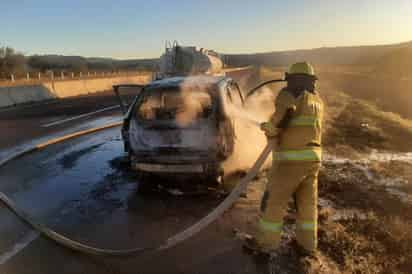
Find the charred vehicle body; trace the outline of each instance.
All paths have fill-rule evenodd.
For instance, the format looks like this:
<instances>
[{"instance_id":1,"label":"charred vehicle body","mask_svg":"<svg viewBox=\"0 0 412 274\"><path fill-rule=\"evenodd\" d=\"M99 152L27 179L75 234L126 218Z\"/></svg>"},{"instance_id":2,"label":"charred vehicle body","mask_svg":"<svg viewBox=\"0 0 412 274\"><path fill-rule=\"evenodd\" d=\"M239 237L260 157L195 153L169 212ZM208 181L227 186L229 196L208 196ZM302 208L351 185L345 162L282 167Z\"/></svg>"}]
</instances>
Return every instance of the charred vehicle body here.
<instances>
[{"instance_id":1,"label":"charred vehicle body","mask_svg":"<svg viewBox=\"0 0 412 274\"><path fill-rule=\"evenodd\" d=\"M198 174L207 180L216 179L222 175L221 163L232 154L235 140L235 132L233 123L229 116L228 109L232 107L243 107L243 96L238 86L231 78L212 76L191 76L187 77L175 77L154 81L143 87L130 106L125 116L122 131L125 151L130 159L132 167L141 172L178 175L189 174ZM115 90L117 94L122 86L116 86Z\"/></svg>"}]
</instances>

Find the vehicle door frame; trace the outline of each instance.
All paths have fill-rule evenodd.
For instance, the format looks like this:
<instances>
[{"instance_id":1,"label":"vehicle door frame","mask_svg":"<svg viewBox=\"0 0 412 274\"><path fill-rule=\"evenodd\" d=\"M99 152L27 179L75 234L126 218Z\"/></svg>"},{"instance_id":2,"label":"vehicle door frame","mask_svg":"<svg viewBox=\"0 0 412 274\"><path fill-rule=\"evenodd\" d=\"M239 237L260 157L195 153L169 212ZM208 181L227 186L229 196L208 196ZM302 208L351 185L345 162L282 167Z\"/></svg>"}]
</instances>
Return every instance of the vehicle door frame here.
<instances>
[{"instance_id":1,"label":"vehicle door frame","mask_svg":"<svg viewBox=\"0 0 412 274\"><path fill-rule=\"evenodd\" d=\"M136 99L143 90L145 86L146 85L134 84L121 84L117 85L113 85L113 90L119 102L120 107L123 114L126 114L130 108L133 104ZM132 103L128 105L122 100L121 95L119 89L123 87L126 88L140 88L140 92L136 96Z\"/></svg>"}]
</instances>

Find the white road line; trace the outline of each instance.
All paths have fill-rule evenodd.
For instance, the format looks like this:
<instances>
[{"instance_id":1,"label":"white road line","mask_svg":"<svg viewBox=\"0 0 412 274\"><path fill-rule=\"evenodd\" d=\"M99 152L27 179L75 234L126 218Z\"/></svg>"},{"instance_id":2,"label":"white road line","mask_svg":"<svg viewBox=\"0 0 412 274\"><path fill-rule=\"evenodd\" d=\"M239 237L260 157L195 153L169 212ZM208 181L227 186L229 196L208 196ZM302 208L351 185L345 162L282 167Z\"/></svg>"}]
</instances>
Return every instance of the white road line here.
<instances>
[{"instance_id":1,"label":"white road line","mask_svg":"<svg viewBox=\"0 0 412 274\"><path fill-rule=\"evenodd\" d=\"M39 237L39 233L35 231L31 231L26 235L9 250L4 253L0 255L0 265L2 265L6 263L6 262L17 254L26 247L32 242Z\"/></svg>"},{"instance_id":2,"label":"white road line","mask_svg":"<svg viewBox=\"0 0 412 274\"><path fill-rule=\"evenodd\" d=\"M97 110L92 112L86 113L76 116L61 120L56 121L49 123L41 125L41 127L49 127L57 125L71 121L86 117L99 113L110 110L118 108L120 108L120 106L118 105L114 105L116 106L113 106Z\"/></svg>"}]
</instances>

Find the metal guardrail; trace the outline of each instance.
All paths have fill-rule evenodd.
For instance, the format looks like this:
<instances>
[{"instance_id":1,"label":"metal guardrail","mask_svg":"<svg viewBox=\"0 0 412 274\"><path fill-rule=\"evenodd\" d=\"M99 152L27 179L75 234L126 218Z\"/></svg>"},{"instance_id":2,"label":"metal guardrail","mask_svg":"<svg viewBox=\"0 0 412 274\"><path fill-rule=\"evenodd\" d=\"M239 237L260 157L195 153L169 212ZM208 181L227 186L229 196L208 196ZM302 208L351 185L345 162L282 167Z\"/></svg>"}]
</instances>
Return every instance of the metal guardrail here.
<instances>
[{"instance_id":1,"label":"metal guardrail","mask_svg":"<svg viewBox=\"0 0 412 274\"><path fill-rule=\"evenodd\" d=\"M129 76L135 76L152 74L155 72L149 71L120 71L118 72L61 72L57 74L52 72L48 73L42 73L38 72L34 73L26 73L26 76L21 75L17 76L12 74L7 78L0 78L0 86L10 86L26 84L37 84L45 82L56 81L71 80L88 79L101 78Z\"/></svg>"}]
</instances>

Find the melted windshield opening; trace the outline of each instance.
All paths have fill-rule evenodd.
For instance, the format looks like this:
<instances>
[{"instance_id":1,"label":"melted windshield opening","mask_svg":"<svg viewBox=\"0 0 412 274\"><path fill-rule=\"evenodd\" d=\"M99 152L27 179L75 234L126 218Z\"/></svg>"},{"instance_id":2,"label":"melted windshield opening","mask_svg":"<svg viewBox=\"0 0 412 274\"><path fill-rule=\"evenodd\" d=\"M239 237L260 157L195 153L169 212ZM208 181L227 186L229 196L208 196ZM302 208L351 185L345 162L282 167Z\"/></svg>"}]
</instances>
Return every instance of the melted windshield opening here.
<instances>
[{"instance_id":1,"label":"melted windshield opening","mask_svg":"<svg viewBox=\"0 0 412 274\"><path fill-rule=\"evenodd\" d=\"M207 119L212 113L213 107L211 95L207 91L191 90L184 90L184 91L173 89L164 89L160 90L148 90L144 95L141 103L138 107L136 115L139 120L148 121L173 121L180 126L186 126L192 124L201 119Z\"/></svg>"}]
</instances>

